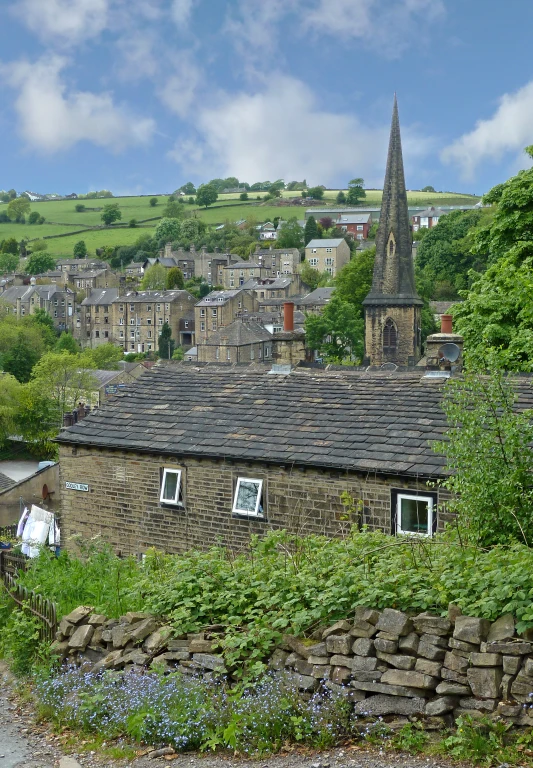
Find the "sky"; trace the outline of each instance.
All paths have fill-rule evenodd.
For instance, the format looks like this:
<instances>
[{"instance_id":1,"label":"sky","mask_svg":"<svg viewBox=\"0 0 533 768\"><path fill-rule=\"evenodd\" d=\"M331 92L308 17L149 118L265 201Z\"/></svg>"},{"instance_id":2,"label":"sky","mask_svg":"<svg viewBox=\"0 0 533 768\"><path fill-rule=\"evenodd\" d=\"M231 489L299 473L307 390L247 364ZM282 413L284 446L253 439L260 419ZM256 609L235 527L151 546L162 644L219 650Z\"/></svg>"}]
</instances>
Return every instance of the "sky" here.
<instances>
[{"instance_id":1,"label":"sky","mask_svg":"<svg viewBox=\"0 0 533 768\"><path fill-rule=\"evenodd\" d=\"M196 184L218 177L235 176L248 183L281 178L340 188L354 177L364 177L367 187L382 187L393 96L397 92L402 130L407 187L417 189L430 184L438 190L481 194L529 164L523 148L533 142L533 59L530 54L533 3L527 0L431 0L0 0L0 188L64 194L109 188L116 194L168 194L189 180Z\"/></svg>"}]
</instances>

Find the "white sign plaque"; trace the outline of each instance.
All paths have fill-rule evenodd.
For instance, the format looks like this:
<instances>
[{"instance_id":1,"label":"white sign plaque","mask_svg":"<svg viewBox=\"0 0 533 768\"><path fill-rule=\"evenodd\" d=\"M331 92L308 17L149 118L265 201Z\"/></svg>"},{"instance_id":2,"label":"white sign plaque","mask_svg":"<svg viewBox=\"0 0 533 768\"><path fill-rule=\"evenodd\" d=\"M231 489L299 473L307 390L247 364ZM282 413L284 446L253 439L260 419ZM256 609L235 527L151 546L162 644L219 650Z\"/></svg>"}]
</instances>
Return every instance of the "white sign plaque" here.
<instances>
[{"instance_id":1,"label":"white sign plaque","mask_svg":"<svg viewBox=\"0 0 533 768\"><path fill-rule=\"evenodd\" d=\"M81 491L88 492L89 490L89 485L87 484L80 483L66 482L65 485L66 489Z\"/></svg>"}]
</instances>

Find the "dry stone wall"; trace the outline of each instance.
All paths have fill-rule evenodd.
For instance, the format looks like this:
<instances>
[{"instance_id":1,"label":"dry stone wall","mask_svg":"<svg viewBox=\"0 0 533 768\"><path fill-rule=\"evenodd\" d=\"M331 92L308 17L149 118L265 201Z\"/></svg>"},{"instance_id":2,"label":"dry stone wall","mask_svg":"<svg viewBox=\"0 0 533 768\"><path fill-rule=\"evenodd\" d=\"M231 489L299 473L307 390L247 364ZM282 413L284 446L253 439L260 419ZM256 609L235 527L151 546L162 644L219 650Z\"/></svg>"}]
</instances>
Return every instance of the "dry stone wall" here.
<instances>
[{"instance_id":1,"label":"dry stone wall","mask_svg":"<svg viewBox=\"0 0 533 768\"><path fill-rule=\"evenodd\" d=\"M373 716L392 715L454 718L466 714L476 717L486 714L507 719L518 725L533 725L533 643L526 637L517 637L513 615L506 615L493 622L463 615L452 605L446 618L424 613L412 616L393 609L377 610L358 608L352 618L317 630L309 640L286 635L268 661L271 670L288 675L305 696L323 687L344 695L352 701L355 714ZM202 632L177 635L172 628L147 613L129 613L117 620L95 614L91 608L81 606L62 619L53 648L64 660L85 666L93 671L110 670L140 671L159 665L191 675L232 675L217 647L225 629L221 625L206 627Z\"/></svg>"}]
</instances>

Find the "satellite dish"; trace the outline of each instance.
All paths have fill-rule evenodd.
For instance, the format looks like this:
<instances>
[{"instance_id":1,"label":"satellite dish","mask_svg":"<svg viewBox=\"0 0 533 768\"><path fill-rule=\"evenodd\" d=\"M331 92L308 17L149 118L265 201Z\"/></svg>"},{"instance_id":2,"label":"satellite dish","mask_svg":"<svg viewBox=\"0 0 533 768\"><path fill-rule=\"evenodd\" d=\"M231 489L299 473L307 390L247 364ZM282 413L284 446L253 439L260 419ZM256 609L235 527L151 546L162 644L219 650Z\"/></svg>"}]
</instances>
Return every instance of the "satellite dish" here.
<instances>
[{"instance_id":1,"label":"satellite dish","mask_svg":"<svg viewBox=\"0 0 533 768\"><path fill-rule=\"evenodd\" d=\"M395 371L399 368L398 367L397 365L391 362L390 362L383 364L380 366L380 370L389 371Z\"/></svg>"},{"instance_id":2,"label":"satellite dish","mask_svg":"<svg viewBox=\"0 0 533 768\"><path fill-rule=\"evenodd\" d=\"M450 362L455 362L459 357L461 353L460 347L457 344L449 342L451 343L445 343L439 350L439 357L447 360Z\"/></svg>"}]
</instances>

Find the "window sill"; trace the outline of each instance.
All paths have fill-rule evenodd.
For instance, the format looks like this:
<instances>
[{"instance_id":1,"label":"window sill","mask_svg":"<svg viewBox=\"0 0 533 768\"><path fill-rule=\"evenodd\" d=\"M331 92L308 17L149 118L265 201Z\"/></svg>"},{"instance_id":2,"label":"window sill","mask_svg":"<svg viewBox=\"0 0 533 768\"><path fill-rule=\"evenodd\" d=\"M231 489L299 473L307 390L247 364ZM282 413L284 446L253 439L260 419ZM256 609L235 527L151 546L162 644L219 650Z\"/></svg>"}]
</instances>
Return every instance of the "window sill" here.
<instances>
[{"instance_id":1,"label":"window sill","mask_svg":"<svg viewBox=\"0 0 533 768\"><path fill-rule=\"evenodd\" d=\"M261 522L268 522L267 517L263 514L257 514L245 512L236 511L232 511L232 518L240 519L244 519L255 520Z\"/></svg>"},{"instance_id":2,"label":"window sill","mask_svg":"<svg viewBox=\"0 0 533 768\"><path fill-rule=\"evenodd\" d=\"M184 511L185 509L185 505L181 502L176 502L178 503L167 501L160 501L158 505L162 508L175 509Z\"/></svg>"}]
</instances>

